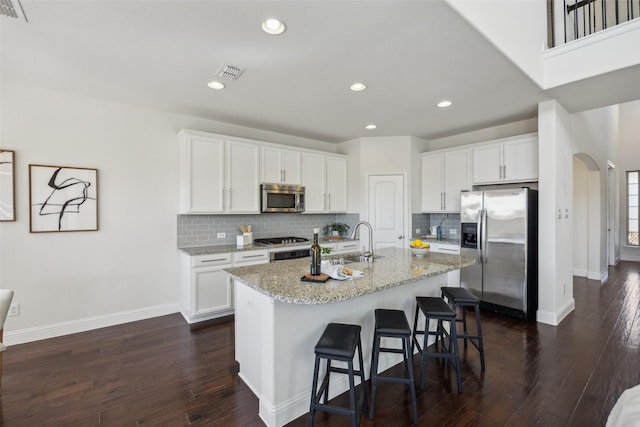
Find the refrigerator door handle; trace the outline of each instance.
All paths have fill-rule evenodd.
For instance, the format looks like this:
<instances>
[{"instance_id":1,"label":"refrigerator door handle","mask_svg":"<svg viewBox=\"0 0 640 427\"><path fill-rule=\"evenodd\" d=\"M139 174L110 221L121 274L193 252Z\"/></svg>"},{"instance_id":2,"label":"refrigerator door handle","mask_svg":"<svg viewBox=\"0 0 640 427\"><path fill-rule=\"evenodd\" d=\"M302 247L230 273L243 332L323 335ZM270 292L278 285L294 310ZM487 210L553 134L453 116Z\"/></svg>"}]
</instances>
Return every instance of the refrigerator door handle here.
<instances>
[{"instance_id":1,"label":"refrigerator door handle","mask_svg":"<svg viewBox=\"0 0 640 427\"><path fill-rule=\"evenodd\" d=\"M481 211L482 223L481 235L482 247L482 255L483 263L487 263L488 257L486 249L487 245L487 211L488 210L484 209Z\"/></svg>"},{"instance_id":2,"label":"refrigerator door handle","mask_svg":"<svg viewBox=\"0 0 640 427\"><path fill-rule=\"evenodd\" d=\"M483 252L482 245L482 240L481 236L482 236L483 223L482 210L480 210L479 213L478 217L477 230L477 241L476 245L477 249L477 259L478 263L482 264L483 263L483 259L482 252Z\"/></svg>"}]
</instances>

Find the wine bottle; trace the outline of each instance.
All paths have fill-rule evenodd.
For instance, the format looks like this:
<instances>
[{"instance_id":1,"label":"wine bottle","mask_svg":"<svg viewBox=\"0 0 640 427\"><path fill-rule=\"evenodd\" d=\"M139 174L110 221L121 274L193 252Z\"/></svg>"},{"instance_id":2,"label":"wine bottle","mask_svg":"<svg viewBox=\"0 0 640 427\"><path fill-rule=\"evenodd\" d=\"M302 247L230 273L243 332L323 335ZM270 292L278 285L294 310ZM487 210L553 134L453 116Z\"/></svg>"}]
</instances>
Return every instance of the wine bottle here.
<instances>
[{"instance_id":1,"label":"wine bottle","mask_svg":"<svg viewBox=\"0 0 640 427\"><path fill-rule=\"evenodd\" d=\"M319 229L315 227L314 232L314 236L313 243L310 249L310 271L311 275L316 276L321 274L321 248L318 242L318 237Z\"/></svg>"}]
</instances>

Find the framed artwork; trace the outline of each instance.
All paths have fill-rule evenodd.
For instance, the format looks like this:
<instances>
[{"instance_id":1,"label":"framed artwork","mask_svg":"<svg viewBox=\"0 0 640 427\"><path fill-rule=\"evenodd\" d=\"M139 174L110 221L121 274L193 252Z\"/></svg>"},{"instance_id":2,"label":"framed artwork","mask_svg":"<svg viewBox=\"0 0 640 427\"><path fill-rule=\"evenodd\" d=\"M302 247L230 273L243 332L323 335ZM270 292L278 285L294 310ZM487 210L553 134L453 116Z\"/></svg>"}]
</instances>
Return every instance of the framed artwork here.
<instances>
[{"instance_id":1,"label":"framed artwork","mask_svg":"<svg viewBox=\"0 0 640 427\"><path fill-rule=\"evenodd\" d=\"M15 153L11 150L0 149L0 221L16 221L15 212Z\"/></svg>"},{"instance_id":2,"label":"framed artwork","mask_svg":"<svg viewBox=\"0 0 640 427\"><path fill-rule=\"evenodd\" d=\"M39 165L29 165L30 211L30 233L45 232L92 231L98 231L98 214L97 169L55 166Z\"/></svg>"}]
</instances>

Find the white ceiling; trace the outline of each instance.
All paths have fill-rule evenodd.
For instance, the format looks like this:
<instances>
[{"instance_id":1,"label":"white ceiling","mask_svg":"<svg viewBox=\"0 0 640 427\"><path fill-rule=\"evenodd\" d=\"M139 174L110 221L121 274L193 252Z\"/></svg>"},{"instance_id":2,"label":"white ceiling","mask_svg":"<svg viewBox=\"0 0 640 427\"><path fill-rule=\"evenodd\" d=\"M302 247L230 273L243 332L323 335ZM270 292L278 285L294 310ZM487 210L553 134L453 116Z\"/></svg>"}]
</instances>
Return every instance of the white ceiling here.
<instances>
[{"instance_id":1,"label":"white ceiling","mask_svg":"<svg viewBox=\"0 0 640 427\"><path fill-rule=\"evenodd\" d=\"M547 96L533 82L445 3L436 1L92 1L21 0L29 22L1 18L2 80L67 92L331 142L339 142L362 136L410 135L431 139L537 116L537 104ZM240 78L221 91L213 91L206 86L223 63L246 69ZM262 20L273 16L284 20L288 29L282 36L268 36L260 30ZM363 80L369 88L360 94L349 91L350 83ZM447 97L455 104L447 109L438 109L435 103ZM370 122L379 126L374 132L363 129Z\"/></svg>"}]
</instances>

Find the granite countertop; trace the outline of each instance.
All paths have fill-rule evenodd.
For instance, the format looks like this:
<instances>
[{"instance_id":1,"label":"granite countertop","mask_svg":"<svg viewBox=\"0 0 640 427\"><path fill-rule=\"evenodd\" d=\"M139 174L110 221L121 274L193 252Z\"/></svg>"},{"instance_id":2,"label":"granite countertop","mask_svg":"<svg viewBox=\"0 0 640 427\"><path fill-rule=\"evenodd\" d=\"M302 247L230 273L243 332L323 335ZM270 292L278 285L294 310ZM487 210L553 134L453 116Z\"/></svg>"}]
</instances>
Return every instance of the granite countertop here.
<instances>
[{"instance_id":1,"label":"granite countertop","mask_svg":"<svg viewBox=\"0 0 640 427\"><path fill-rule=\"evenodd\" d=\"M302 259L276 262L268 264L224 269L227 273L256 290L278 301L296 304L325 304L354 298L466 267L476 263L474 258L458 255L428 252L424 258L415 258L408 249L386 248L380 250L375 254L383 256L371 264L366 262L351 263L346 266L350 269L364 271L364 277L346 281L330 280L325 283L302 282L300 278L309 271L309 259Z\"/></svg>"},{"instance_id":2,"label":"granite countertop","mask_svg":"<svg viewBox=\"0 0 640 427\"><path fill-rule=\"evenodd\" d=\"M200 255L208 255L222 253L236 252L256 250L265 250L280 249L290 247L311 246L312 242L312 238L307 242L301 242L281 244L272 245L268 246L264 245L258 245L254 244L242 246L232 245L215 245L177 248L180 250L191 256ZM319 240L319 245L330 243L354 241L358 239L341 238L343 239Z\"/></svg>"}]
</instances>

